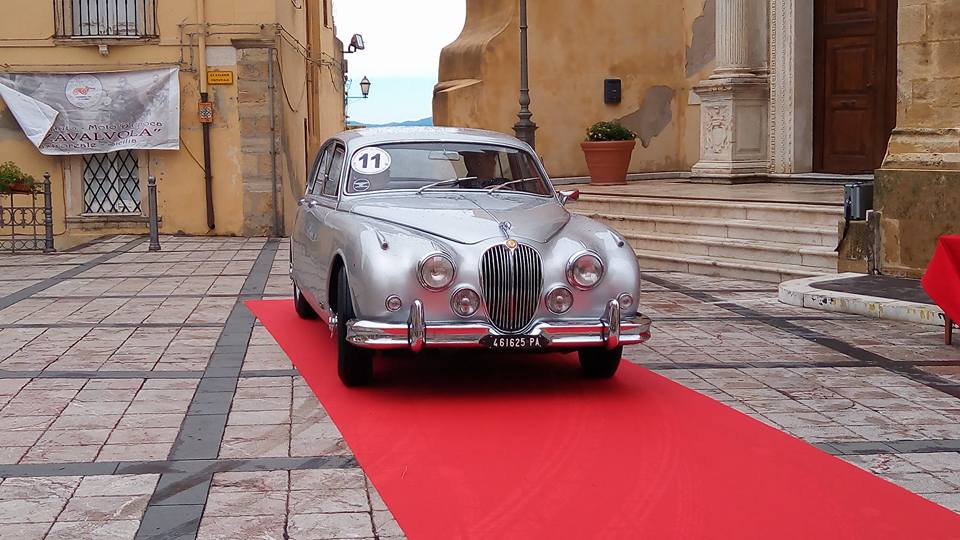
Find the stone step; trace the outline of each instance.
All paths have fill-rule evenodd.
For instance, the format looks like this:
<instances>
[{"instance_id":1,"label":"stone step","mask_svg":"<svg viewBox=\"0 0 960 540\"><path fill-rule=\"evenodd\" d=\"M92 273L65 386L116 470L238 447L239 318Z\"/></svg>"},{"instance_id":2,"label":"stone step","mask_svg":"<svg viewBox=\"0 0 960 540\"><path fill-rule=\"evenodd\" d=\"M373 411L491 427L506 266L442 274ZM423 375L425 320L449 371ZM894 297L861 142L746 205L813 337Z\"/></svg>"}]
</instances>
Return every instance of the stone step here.
<instances>
[{"instance_id":1,"label":"stone step","mask_svg":"<svg viewBox=\"0 0 960 540\"><path fill-rule=\"evenodd\" d=\"M642 271L671 271L777 283L788 280L812 277L825 274L809 267L759 263L734 259L642 250L635 250Z\"/></svg>"},{"instance_id":2,"label":"stone step","mask_svg":"<svg viewBox=\"0 0 960 540\"><path fill-rule=\"evenodd\" d=\"M579 213L642 216L669 216L701 219L705 218L759 221L774 224L795 224L820 227L836 227L843 214L843 207L835 205L819 205L764 202L728 201L692 199L673 199L635 196L623 197L582 194L579 200L569 206L571 210Z\"/></svg>"},{"instance_id":3,"label":"stone step","mask_svg":"<svg viewBox=\"0 0 960 540\"><path fill-rule=\"evenodd\" d=\"M820 246L809 246L765 241L722 238L704 236L655 233L635 233L621 232L633 248L650 252L671 253L705 257L713 259L740 260L746 264L758 263L806 268L815 273L835 272L837 267L837 254L832 248Z\"/></svg>"},{"instance_id":4,"label":"stone step","mask_svg":"<svg viewBox=\"0 0 960 540\"><path fill-rule=\"evenodd\" d=\"M838 228L800 225L786 225L749 220L660 216L641 216L580 212L582 215L601 222L623 233L659 233L702 236L737 239L770 241L784 243L835 248L838 240Z\"/></svg>"}]
</instances>

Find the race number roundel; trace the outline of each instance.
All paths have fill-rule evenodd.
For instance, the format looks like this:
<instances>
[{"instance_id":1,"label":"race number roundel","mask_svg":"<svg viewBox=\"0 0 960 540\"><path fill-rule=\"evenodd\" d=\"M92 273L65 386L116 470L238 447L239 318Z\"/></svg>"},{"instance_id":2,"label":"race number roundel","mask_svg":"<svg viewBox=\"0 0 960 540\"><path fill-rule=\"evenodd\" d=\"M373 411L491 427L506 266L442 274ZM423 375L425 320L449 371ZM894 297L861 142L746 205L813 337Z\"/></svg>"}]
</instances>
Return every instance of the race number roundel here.
<instances>
[{"instance_id":1,"label":"race number roundel","mask_svg":"<svg viewBox=\"0 0 960 540\"><path fill-rule=\"evenodd\" d=\"M352 169L358 173L365 175L374 175L379 174L389 169L391 162L391 155L382 149L375 147L361 149L361 150L355 153L351 163Z\"/></svg>"}]
</instances>

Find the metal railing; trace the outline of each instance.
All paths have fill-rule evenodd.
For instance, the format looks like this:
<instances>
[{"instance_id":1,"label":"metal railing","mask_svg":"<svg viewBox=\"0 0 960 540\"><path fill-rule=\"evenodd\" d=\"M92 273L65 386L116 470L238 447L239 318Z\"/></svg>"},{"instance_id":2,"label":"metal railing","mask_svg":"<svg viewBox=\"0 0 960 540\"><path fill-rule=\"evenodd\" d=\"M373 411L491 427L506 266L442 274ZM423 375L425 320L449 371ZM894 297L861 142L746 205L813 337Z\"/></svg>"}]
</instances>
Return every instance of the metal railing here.
<instances>
[{"instance_id":1,"label":"metal railing","mask_svg":"<svg viewBox=\"0 0 960 540\"><path fill-rule=\"evenodd\" d=\"M156 9L156 0L54 0L56 31L56 37L136 38L153 37L158 36Z\"/></svg>"},{"instance_id":2,"label":"metal railing","mask_svg":"<svg viewBox=\"0 0 960 540\"><path fill-rule=\"evenodd\" d=\"M41 251L47 253L54 252L51 186L50 176L48 172L44 176L42 192L20 193L7 193L0 195L0 251L13 253Z\"/></svg>"}]
</instances>

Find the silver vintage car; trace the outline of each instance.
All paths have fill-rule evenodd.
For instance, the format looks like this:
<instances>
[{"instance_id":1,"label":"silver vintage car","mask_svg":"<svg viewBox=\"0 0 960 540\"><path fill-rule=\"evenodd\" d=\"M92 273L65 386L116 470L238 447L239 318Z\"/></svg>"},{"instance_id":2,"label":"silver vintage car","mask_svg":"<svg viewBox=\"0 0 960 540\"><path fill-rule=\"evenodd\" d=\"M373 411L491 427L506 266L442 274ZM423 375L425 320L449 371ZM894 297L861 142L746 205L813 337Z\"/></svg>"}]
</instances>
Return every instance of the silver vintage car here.
<instances>
[{"instance_id":1,"label":"silver vintage car","mask_svg":"<svg viewBox=\"0 0 960 540\"><path fill-rule=\"evenodd\" d=\"M298 315L305 318L321 318L338 337L338 374L346 386L364 385L372 379L374 351L396 349L418 352L433 348L476 348L502 352L577 351L585 375L611 378L617 370L624 345L641 343L650 338L650 319L637 312L641 275L632 249L618 233L597 222L569 212L563 206L577 192L555 192L535 152L520 140L498 133L457 128L385 128L347 131L329 139L315 160L292 234L290 269Z\"/></svg>"}]
</instances>

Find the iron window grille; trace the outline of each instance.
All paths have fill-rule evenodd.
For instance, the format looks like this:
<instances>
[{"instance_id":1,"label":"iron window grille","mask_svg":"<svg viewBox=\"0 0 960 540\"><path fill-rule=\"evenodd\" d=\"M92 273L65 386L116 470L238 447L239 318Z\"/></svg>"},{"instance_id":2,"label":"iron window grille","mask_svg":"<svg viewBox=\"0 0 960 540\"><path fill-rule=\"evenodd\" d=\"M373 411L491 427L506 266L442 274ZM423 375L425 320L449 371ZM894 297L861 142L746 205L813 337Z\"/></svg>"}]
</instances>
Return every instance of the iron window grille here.
<instances>
[{"instance_id":1,"label":"iron window grille","mask_svg":"<svg viewBox=\"0 0 960 540\"><path fill-rule=\"evenodd\" d=\"M135 38L158 37L156 10L156 0L54 0L57 37Z\"/></svg>"},{"instance_id":2,"label":"iron window grille","mask_svg":"<svg viewBox=\"0 0 960 540\"><path fill-rule=\"evenodd\" d=\"M83 192L84 200L84 213L103 214L141 214L141 193L139 175L139 165L136 154L129 150L102 154L93 154L84 156Z\"/></svg>"}]
</instances>

